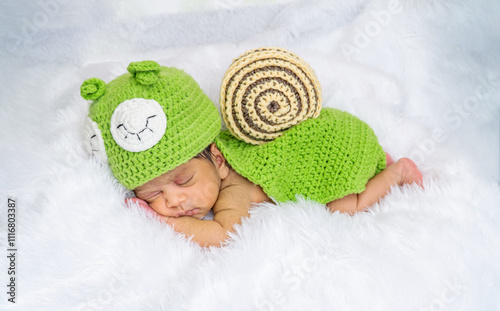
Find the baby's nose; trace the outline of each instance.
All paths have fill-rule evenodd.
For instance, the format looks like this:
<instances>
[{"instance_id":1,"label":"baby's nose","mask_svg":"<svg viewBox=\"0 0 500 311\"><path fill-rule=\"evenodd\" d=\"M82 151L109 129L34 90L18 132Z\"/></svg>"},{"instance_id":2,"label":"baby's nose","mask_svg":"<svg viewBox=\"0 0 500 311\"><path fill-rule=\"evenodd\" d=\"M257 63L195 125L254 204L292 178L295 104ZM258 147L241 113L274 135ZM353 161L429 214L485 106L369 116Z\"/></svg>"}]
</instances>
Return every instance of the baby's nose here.
<instances>
[{"instance_id":1,"label":"baby's nose","mask_svg":"<svg viewBox=\"0 0 500 311\"><path fill-rule=\"evenodd\" d=\"M182 205L182 198L179 196L174 196L167 198L167 206L170 208L179 208L182 210L183 210Z\"/></svg>"},{"instance_id":2,"label":"baby's nose","mask_svg":"<svg viewBox=\"0 0 500 311\"><path fill-rule=\"evenodd\" d=\"M181 210L179 211L184 211L184 209L181 204L176 205L172 206L171 207L171 208Z\"/></svg>"},{"instance_id":3,"label":"baby's nose","mask_svg":"<svg viewBox=\"0 0 500 311\"><path fill-rule=\"evenodd\" d=\"M180 208L180 205L177 203L170 201L167 202L167 207L171 209L175 209Z\"/></svg>"}]
</instances>

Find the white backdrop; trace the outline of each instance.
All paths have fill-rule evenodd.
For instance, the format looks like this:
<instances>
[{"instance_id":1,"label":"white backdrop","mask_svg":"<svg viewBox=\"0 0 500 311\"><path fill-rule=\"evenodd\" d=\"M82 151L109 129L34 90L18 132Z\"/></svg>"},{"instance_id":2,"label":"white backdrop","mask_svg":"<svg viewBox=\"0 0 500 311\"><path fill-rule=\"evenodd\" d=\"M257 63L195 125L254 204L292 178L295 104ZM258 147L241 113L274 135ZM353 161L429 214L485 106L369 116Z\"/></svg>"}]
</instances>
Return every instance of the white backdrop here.
<instances>
[{"instance_id":1,"label":"white backdrop","mask_svg":"<svg viewBox=\"0 0 500 311\"><path fill-rule=\"evenodd\" d=\"M500 310L500 69L500 2L492 0L468 1L339 0L333 1L152 1L94 1L43 0L2 3L0 7L0 140L0 192L1 196L0 247L0 310L458 310ZM303 201L278 206L264 205L254 207L250 218L245 220L225 248L203 250L160 223L123 204L124 189L114 181L105 167L91 161L83 150L81 134L88 103L79 96L79 87L85 79L96 76L107 82L124 73L129 62L152 59L163 65L181 68L193 76L217 106L221 79L231 60L248 49L265 46L277 46L289 49L304 58L315 69L323 88L324 106L347 110L372 125L383 147L396 159L405 156L413 158L424 173L425 190L414 187L397 188L370 211L352 217L328 212L316 202ZM9 220L16 225L15 235L7 236ZM9 201L16 209L15 219L8 215ZM16 261L11 263L9 256L13 253Z\"/></svg>"}]
</instances>

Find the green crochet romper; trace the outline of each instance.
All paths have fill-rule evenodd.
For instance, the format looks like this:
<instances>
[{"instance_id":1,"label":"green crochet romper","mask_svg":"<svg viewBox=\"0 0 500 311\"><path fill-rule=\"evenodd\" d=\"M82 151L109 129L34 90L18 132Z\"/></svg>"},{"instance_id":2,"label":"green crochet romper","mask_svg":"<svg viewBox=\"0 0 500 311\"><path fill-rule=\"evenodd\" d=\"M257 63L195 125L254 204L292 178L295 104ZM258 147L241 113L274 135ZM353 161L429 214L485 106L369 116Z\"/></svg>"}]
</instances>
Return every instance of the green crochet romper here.
<instances>
[{"instance_id":1,"label":"green crochet romper","mask_svg":"<svg viewBox=\"0 0 500 311\"><path fill-rule=\"evenodd\" d=\"M252 145L237 139L228 131L222 131L215 141L217 146L234 170L252 182L260 186L269 197L278 202L295 201L298 195L324 204L349 194L362 192L370 179L386 167L386 156L373 131L368 125L356 117L346 112L330 108L323 108L318 118L307 120L285 131L283 135L270 142L260 145Z\"/></svg>"}]
</instances>

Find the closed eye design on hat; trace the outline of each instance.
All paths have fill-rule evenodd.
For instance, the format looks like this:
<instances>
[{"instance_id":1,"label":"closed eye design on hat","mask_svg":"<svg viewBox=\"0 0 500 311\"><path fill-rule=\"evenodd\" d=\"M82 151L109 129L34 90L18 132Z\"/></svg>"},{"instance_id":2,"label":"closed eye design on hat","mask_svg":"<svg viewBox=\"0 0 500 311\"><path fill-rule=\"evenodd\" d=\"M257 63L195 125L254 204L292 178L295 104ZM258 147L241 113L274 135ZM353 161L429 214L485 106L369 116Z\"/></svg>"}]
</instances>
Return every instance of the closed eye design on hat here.
<instances>
[{"instance_id":1,"label":"closed eye design on hat","mask_svg":"<svg viewBox=\"0 0 500 311\"><path fill-rule=\"evenodd\" d=\"M114 111L110 123L110 130L114 140L119 146L128 151L133 152L140 152L149 149L158 143L165 133L167 122L166 116L162 108L158 102L152 99L134 98L120 103Z\"/></svg>"},{"instance_id":2,"label":"closed eye design on hat","mask_svg":"<svg viewBox=\"0 0 500 311\"><path fill-rule=\"evenodd\" d=\"M108 162L103 139L101 132L96 122L92 121L91 117L87 117L85 121L85 138L84 143L88 153L96 157L103 162L106 163Z\"/></svg>"}]
</instances>

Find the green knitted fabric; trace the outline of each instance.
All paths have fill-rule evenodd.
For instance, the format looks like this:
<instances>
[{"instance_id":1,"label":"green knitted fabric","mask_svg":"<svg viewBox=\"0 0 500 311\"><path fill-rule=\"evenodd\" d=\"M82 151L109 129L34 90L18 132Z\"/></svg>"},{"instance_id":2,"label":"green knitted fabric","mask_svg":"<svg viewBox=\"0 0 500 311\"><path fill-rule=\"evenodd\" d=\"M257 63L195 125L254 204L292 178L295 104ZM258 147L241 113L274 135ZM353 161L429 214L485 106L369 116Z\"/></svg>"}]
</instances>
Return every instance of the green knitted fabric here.
<instances>
[{"instance_id":1,"label":"green knitted fabric","mask_svg":"<svg viewBox=\"0 0 500 311\"><path fill-rule=\"evenodd\" d=\"M254 183L260 185L269 197L280 202L295 201L297 194L324 204L349 194L362 192L370 178L385 168L386 164L386 156L373 131L368 125L349 113L329 108L323 108L318 118L307 120L285 131L282 136L264 144L255 146L238 140L227 131L222 131L216 139L216 144L234 170Z\"/></svg>"},{"instance_id":2,"label":"green knitted fabric","mask_svg":"<svg viewBox=\"0 0 500 311\"><path fill-rule=\"evenodd\" d=\"M108 162L115 177L128 189L133 189L188 161L199 153L214 140L220 131L221 125L220 117L217 109L191 76L176 68L160 67L155 61L130 63L127 73L106 84L102 80L95 78L84 81L81 88L81 94L86 99L94 100L90 105L87 143L89 152L96 153L100 147L105 149L101 157ZM104 146L100 146L97 138L101 137Z\"/></svg>"}]
</instances>

